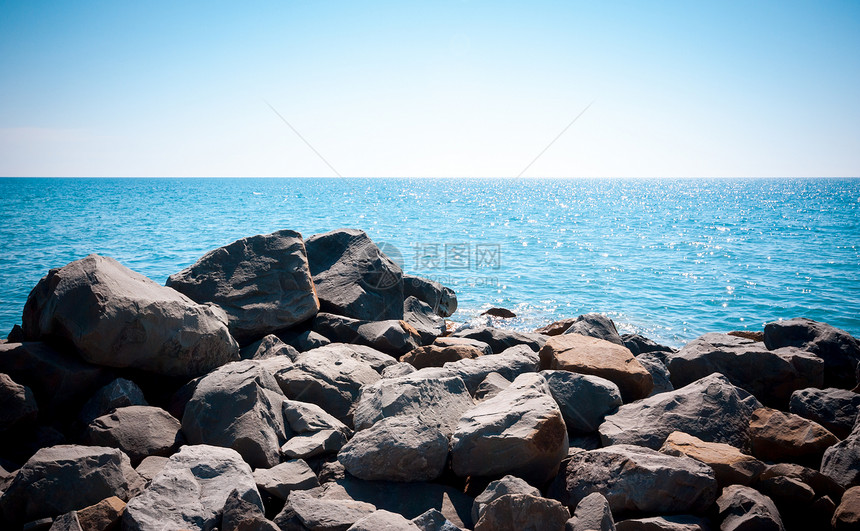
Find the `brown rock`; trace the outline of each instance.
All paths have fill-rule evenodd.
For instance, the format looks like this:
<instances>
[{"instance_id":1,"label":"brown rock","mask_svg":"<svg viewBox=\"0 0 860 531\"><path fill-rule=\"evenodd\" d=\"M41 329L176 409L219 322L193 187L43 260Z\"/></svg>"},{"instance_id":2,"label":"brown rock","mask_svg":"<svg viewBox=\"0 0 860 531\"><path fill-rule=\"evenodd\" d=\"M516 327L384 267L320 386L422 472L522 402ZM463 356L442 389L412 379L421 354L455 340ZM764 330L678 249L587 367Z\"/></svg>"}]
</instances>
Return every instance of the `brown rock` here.
<instances>
[{"instance_id":1,"label":"brown rock","mask_svg":"<svg viewBox=\"0 0 860 531\"><path fill-rule=\"evenodd\" d=\"M537 329L533 332L536 333L551 336L555 336L563 334L566 331L576 322L577 318L570 318L556 321L545 326Z\"/></svg>"},{"instance_id":2,"label":"brown rock","mask_svg":"<svg viewBox=\"0 0 860 531\"><path fill-rule=\"evenodd\" d=\"M760 331L734 331L728 332L728 336L729 335L751 340L757 342L764 342L764 333Z\"/></svg>"},{"instance_id":3,"label":"brown rock","mask_svg":"<svg viewBox=\"0 0 860 531\"><path fill-rule=\"evenodd\" d=\"M860 530L860 486L849 488L844 494L840 505L838 506L831 522L833 528L840 531L845 530Z\"/></svg>"},{"instance_id":4,"label":"brown rock","mask_svg":"<svg viewBox=\"0 0 860 531\"><path fill-rule=\"evenodd\" d=\"M114 496L105 499L96 504L77 511L78 518L83 531L111 531L119 529L120 525L120 521L126 505L120 498Z\"/></svg>"},{"instance_id":5,"label":"brown rock","mask_svg":"<svg viewBox=\"0 0 860 531\"><path fill-rule=\"evenodd\" d=\"M653 377L639 362L627 348L604 340L575 334L564 334L560 336L551 337L540 351L541 369L551 369L564 370L603 377L615 383L618 387L625 402L629 402L649 396L653 388Z\"/></svg>"},{"instance_id":6,"label":"brown rock","mask_svg":"<svg viewBox=\"0 0 860 531\"><path fill-rule=\"evenodd\" d=\"M839 441L834 435L819 424L796 415L782 412L768 408L760 408L753 412L750 422L750 440L752 454L761 459L774 461L819 460L826 449Z\"/></svg>"},{"instance_id":7,"label":"brown rock","mask_svg":"<svg viewBox=\"0 0 860 531\"><path fill-rule=\"evenodd\" d=\"M493 307L480 314L483 315L487 315L495 317L506 318L515 318L516 314L510 310L505 308Z\"/></svg>"},{"instance_id":8,"label":"brown rock","mask_svg":"<svg viewBox=\"0 0 860 531\"><path fill-rule=\"evenodd\" d=\"M722 443L706 442L696 437L679 431L671 433L660 450L661 453L677 456L687 456L709 465L714 471L718 484L721 489L731 484L750 485L766 469L766 465L754 457L742 453L739 449L727 444Z\"/></svg>"},{"instance_id":9,"label":"brown rock","mask_svg":"<svg viewBox=\"0 0 860 531\"><path fill-rule=\"evenodd\" d=\"M528 530L563 531L566 521L571 517L567 508L557 501L526 494L505 494L487 505L475 526L475 531L517 531Z\"/></svg>"},{"instance_id":10,"label":"brown rock","mask_svg":"<svg viewBox=\"0 0 860 531\"><path fill-rule=\"evenodd\" d=\"M484 354L481 350L473 346L463 345L440 346L435 344L420 347L413 349L402 357L401 361L412 364L416 369L420 369L428 367L442 367L444 363L458 361L462 359L473 359Z\"/></svg>"}]
</instances>

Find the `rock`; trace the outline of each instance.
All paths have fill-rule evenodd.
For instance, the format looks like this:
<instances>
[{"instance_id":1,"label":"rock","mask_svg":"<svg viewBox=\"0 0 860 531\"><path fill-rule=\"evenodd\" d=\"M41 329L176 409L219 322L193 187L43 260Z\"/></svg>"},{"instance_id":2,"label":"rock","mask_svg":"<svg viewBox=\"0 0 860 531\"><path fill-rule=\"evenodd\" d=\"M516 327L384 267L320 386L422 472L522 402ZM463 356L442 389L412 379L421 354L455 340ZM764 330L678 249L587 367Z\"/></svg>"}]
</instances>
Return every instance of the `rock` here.
<instances>
[{"instance_id":1,"label":"rock","mask_svg":"<svg viewBox=\"0 0 860 531\"><path fill-rule=\"evenodd\" d=\"M277 336L273 334L269 334L261 339L245 347L240 350L240 357L245 360L250 359L265 359L278 356L285 356L294 361L300 352L297 349L285 343Z\"/></svg>"},{"instance_id":2,"label":"rock","mask_svg":"<svg viewBox=\"0 0 860 531\"><path fill-rule=\"evenodd\" d=\"M353 433L347 426L315 404L293 400L285 399L282 406L283 414L285 420L293 433L302 433L317 432L329 430L334 430L342 433L348 437Z\"/></svg>"},{"instance_id":3,"label":"rock","mask_svg":"<svg viewBox=\"0 0 860 531\"><path fill-rule=\"evenodd\" d=\"M762 473L768 466L751 456L744 454L738 449L727 444L708 442L682 432L673 432L668 437L659 452L669 455L690 457L704 463L712 468L720 488L733 484L751 485Z\"/></svg>"},{"instance_id":4,"label":"rock","mask_svg":"<svg viewBox=\"0 0 860 531\"><path fill-rule=\"evenodd\" d=\"M504 308L492 307L487 310L481 313L482 316L487 315L492 317L507 318L515 318L516 314L512 311Z\"/></svg>"},{"instance_id":5,"label":"rock","mask_svg":"<svg viewBox=\"0 0 860 531\"><path fill-rule=\"evenodd\" d=\"M50 527L49 531L83 531L76 511L71 511L56 518Z\"/></svg>"},{"instance_id":6,"label":"rock","mask_svg":"<svg viewBox=\"0 0 860 531\"><path fill-rule=\"evenodd\" d=\"M264 491L278 499L286 500L290 492L297 490L307 490L320 485L317 477L305 461L301 459L296 459L281 463L271 468L258 468L252 474L258 490Z\"/></svg>"},{"instance_id":7,"label":"rock","mask_svg":"<svg viewBox=\"0 0 860 531\"><path fill-rule=\"evenodd\" d=\"M23 329L19 324L15 324L7 336L6 342L11 343L22 343L25 339Z\"/></svg>"},{"instance_id":8,"label":"rock","mask_svg":"<svg viewBox=\"0 0 860 531\"><path fill-rule=\"evenodd\" d=\"M793 478L782 476L778 476L759 481L756 487L758 491L770 497L778 506L788 504L808 508L812 503L815 498L815 494L814 489L804 483Z\"/></svg>"},{"instance_id":9,"label":"rock","mask_svg":"<svg viewBox=\"0 0 860 531\"><path fill-rule=\"evenodd\" d=\"M585 336L604 340L623 347L624 343L613 321L604 315L595 313L591 313L578 316L564 334L579 334Z\"/></svg>"},{"instance_id":10,"label":"rock","mask_svg":"<svg viewBox=\"0 0 860 531\"><path fill-rule=\"evenodd\" d=\"M382 252L363 231L351 229L342 229L312 236L305 241L310 268L322 311L366 321L398 320L403 318L404 286L401 268Z\"/></svg>"},{"instance_id":11,"label":"rock","mask_svg":"<svg viewBox=\"0 0 860 531\"><path fill-rule=\"evenodd\" d=\"M757 342L764 342L764 332L760 331L755 331L741 330L739 331L731 331L727 333L728 335L751 340Z\"/></svg>"},{"instance_id":12,"label":"rock","mask_svg":"<svg viewBox=\"0 0 860 531\"><path fill-rule=\"evenodd\" d=\"M783 413L777 410L766 408L761 408L754 411L750 420L750 442L752 454L761 459L773 461L788 461L803 460L818 461L826 449L839 441L835 436L820 425L796 415Z\"/></svg>"},{"instance_id":13,"label":"rock","mask_svg":"<svg viewBox=\"0 0 860 531\"><path fill-rule=\"evenodd\" d=\"M647 353L636 356L637 361L651 374L654 386L649 396L665 392L673 391L675 389L671 382L670 374L665 364L661 361L659 357L653 353Z\"/></svg>"},{"instance_id":14,"label":"rock","mask_svg":"<svg viewBox=\"0 0 860 531\"><path fill-rule=\"evenodd\" d=\"M643 354L653 353L660 360L665 363L666 354L670 354L674 352L672 348L667 346L661 345L648 338L642 336L638 334L623 334L621 337L623 344L626 347L637 357Z\"/></svg>"},{"instance_id":15,"label":"rock","mask_svg":"<svg viewBox=\"0 0 860 531\"><path fill-rule=\"evenodd\" d=\"M565 531L616 531L616 528L608 500L599 492L595 492L588 495L577 504L573 516L566 524Z\"/></svg>"},{"instance_id":16,"label":"rock","mask_svg":"<svg viewBox=\"0 0 860 531\"><path fill-rule=\"evenodd\" d=\"M823 363L820 358L796 348L783 348L772 351L765 349L762 343L724 334L710 333L692 341L671 357L668 367L673 385L678 388L715 372L725 375L733 384L750 392L764 404L773 407L785 408L793 391L809 387L820 387L823 382Z\"/></svg>"},{"instance_id":17,"label":"rock","mask_svg":"<svg viewBox=\"0 0 860 531\"><path fill-rule=\"evenodd\" d=\"M673 515L671 516L665 516L623 520L617 523L616 528L619 531L711 531L712 528L708 520L698 517L690 515Z\"/></svg>"},{"instance_id":18,"label":"rock","mask_svg":"<svg viewBox=\"0 0 860 531\"><path fill-rule=\"evenodd\" d=\"M82 361L74 354L61 353L48 345L40 342L0 344L0 372L7 374L17 383L30 388L37 402L39 413L44 421L75 419L84 402L98 389L112 379L110 371Z\"/></svg>"},{"instance_id":19,"label":"rock","mask_svg":"<svg viewBox=\"0 0 860 531\"><path fill-rule=\"evenodd\" d=\"M49 531L52 526L53 522L53 518L43 518L26 523L22 528L22 531ZM72 520L66 520L67 524L62 525L73 525Z\"/></svg>"},{"instance_id":20,"label":"rock","mask_svg":"<svg viewBox=\"0 0 860 531\"><path fill-rule=\"evenodd\" d=\"M845 492L831 522L834 529L839 531L860 529L860 487L852 487Z\"/></svg>"},{"instance_id":21,"label":"rock","mask_svg":"<svg viewBox=\"0 0 860 531\"><path fill-rule=\"evenodd\" d=\"M289 509L294 512L296 517L308 530L325 530L344 531L364 517L376 511L376 507L368 503L347 499L330 499L319 497L308 491L292 491L288 498ZM282 517L279 515L276 523Z\"/></svg>"},{"instance_id":22,"label":"rock","mask_svg":"<svg viewBox=\"0 0 860 531\"><path fill-rule=\"evenodd\" d=\"M549 491L549 495L568 506L575 506L590 493L599 492L609 501L613 513L626 512L665 513L703 512L715 501L717 493L717 483L710 467L694 459L665 455L650 449L626 444L622 444L589 451L579 451L572 455L565 469L559 472Z\"/></svg>"},{"instance_id":23,"label":"rock","mask_svg":"<svg viewBox=\"0 0 860 531\"><path fill-rule=\"evenodd\" d=\"M169 460L167 457L157 456L151 456L144 458L135 470L142 478L148 482L152 480L162 470Z\"/></svg>"},{"instance_id":24,"label":"rock","mask_svg":"<svg viewBox=\"0 0 860 531\"><path fill-rule=\"evenodd\" d=\"M647 397L653 389L653 380L650 373L636 360L628 349L604 340L569 332L562 335L550 338L539 353L542 369L563 370L602 377L617 384L625 403Z\"/></svg>"},{"instance_id":25,"label":"rock","mask_svg":"<svg viewBox=\"0 0 860 531\"><path fill-rule=\"evenodd\" d=\"M377 510L359 520L349 528L349 531L417 531L420 529L417 525L398 514L383 510Z\"/></svg>"},{"instance_id":26,"label":"rock","mask_svg":"<svg viewBox=\"0 0 860 531\"><path fill-rule=\"evenodd\" d=\"M837 483L831 478L823 474L816 470L796 464L786 463L780 463L778 464L769 466L760 476L758 486L760 490L763 485L773 479L782 477L791 479L808 486L812 489L816 497L823 497L828 496L834 499L840 499L845 489ZM765 493L773 498L772 494Z\"/></svg>"},{"instance_id":27,"label":"rock","mask_svg":"<svg viewBox=\"0 0 860 531\"><path fill-rule=\"evenodd\" d=\"M364 364L369 366L375 371L380 374L386 368L394 365L398 363L396 359L391 356L371 347L363 345L338 343L331 343L324 348L324 351L332 352L340 356L348 356Z\"/></svg>"},{"instance_id":28,"label":"rock","mask_svg":"<svg viewBox=\"0 0 860 531\"><path fill-rule=\"evenodd\" d=\"M438 337L434 340L433 344L440 347L455 346L462 346L462 345L474 347L480 350L483 355L490 355L494 353L488 344L479 340L461 337L453 337L447 336L445 337Z\"/></svg>"},{"instance_id":29,"label":"rock","mask_svg":"<svg viewBox=\"0 0 860 531\"><path fill-rule=\"evenodd\" d=\"M197 376L238 358L238 345L228 332L226 314L215 306L198 304L173 289L160 286L146 277L130 270L113 259L96 255L90 256L49 272L30 293L23 313L23 329L29 341L53 338L70 342L85 361L102 366L139 369L163 375L192 377Z\"/></svg>"},{"instance_id":30,"label":"rock","mask_svg":"<svg viewBox=\"0 0 860 531\"><path fill-rule=\"evenodd\" d=\"M404 302L404 321L415 329L419 333L422 345L428 345L433 343L437 337L443 335L446 331L445 320L434 312L433 308L424 302L413 296L408 296Z\"/></svg>"},{"instance_id":31,"label":"rock","mask_svg":"<svg viewBox=\"0 0 860 531\"><path fill-rule=\"evenodd\" d=\"M438 427L425 424L419 417L398 415L380 420L367 429L357 432L353 437L338 453L338 459L349 473L358 478L366 480L397 481L407 482L414 481L430 481L439 477L445 467L448 455L448 438Z\"/></svg>"},{"instance_id":32,"label":"rock","mask_svg":"<svg viewBox=\"0 0 860 531\"><path fill-rule=\"evenodd\" d=\"M543 327L536 329L534 333L543 335L552 336L560 335L564 333L576 322L577 318L569 318L551 323Z\"/></svg>"},{"instance_id":33,"label":"rock","mask_svg":"<svg viewBox=\"0 0 860 531\"><path fill-rule=\"evenodd\" d=\"M225 365L202 378L198 383L191 399L186 406L182 419L182 431L188 443L196 445L205 444L235 449L251 466L269 468L281 462L279 448L286 440L286 435L282 410L283 393L272 375L260 366L261 361L247 360Z\"/></svg>"},{"instance_id":34,"label":"rock","mask_svg":"<svg viewBox=\"0 0 860 531\"><path fill-rule=\"evenodd\" d=\"M282 456L286 459L306 459L323 455L336 453L345 445L348 440L347 436L343 432L332 429L293 435L280 449Z\"/></svg>"},{"instance_id":35,"label":"rock","mask_svg":"<svg viewBox=\"0 0 860 531\"><path fill-rule=\"evenodd\" d=\"M430 509L411 520L422 531L463 531L462 529L451 522L439 511L436 509Z\"/></svg>"},{"instance_id":36,"label":"rock","mask_svg":"<svg viewBox=\"0 0 860 531\"><path fill-rule=\"evenodd\" d=\"M104 499L113 496L126 500L143 487L143 481L131 467L128 457L119 450L110 448L69 445L61 445L41 449L24 464L0 500L0 506L7 522L24 522L46 517L52 517L95 504Z\"/></svg>"},{"instance_id":37,"label":"rock","mask_svg":"<svg viewBox=\"0 0 860 531\"><path fill-rule=\"evenodd\" d=\"M493 397L509 386L511 382L496 372L490 372L487 376L481 383L476 390L474 395L476 400L479 401L485 400Z\"/></svg>"},{"instance_id":38,"label":"rock","mask_svg":"<svg viewBox=\"0 0 860 531\"><path fill-rule=\"evenodd\" d=\"M797 347L810 352L824 360L824 386L850 389L855 386L854 371L860 361L860 342L844 331L823 323L804 318L796 318L788 320L766 323L764 330L764 342L767 348L771 350L784 347Z\"/></svg>"},{"instance_id":39,"label":"rock","mask_svg":"<svg viewBox=\"0 0 860 531\"><path fill-rule=\"evenodd\" d=\"M658 450L672 431L682 431L708 442L722 442L742 449L748 442L747 430L752 412L760 406L757 400L742 389L734 386L722 375L713 374L674 391L659 394L634 403L621 406L617 413L608 416L599 429L602 442L606 446L614 444L635 444Z\"/></svg>"},{"instance_id":40,"label":"rock","mask_svg":"<svg viewBox=\"0 0 860 531\"><path fill-rule=\"evenodd\" d=\"M128 406L116 409L112 413L97 418L89 426L85 435L85 439L89 445L118 448L128 455L133 465L137 465L146 457L153 455L167 457L176 451L182 442L181 423L161 408L146 406Z\"/></svg>"},{"instance_id":41,"label":"rock","mask_svg":"<svg viewBox=\"0 0 860 531\"><path fill-rule=\"evenodd\" d=\"M312 330L304 330L306 331L294 333L282 332L280 336L286 343L294 347L300 352L304 352L328 345L332 342L323 335Z\"/></svg>"},{"instance_id":42,"label":"rock","mask_svg":"<svg viewBox=\"0 0 860 531\"><path fill-rule=\"evenodd\" d=\"M222 513L220 531L280 531L278 527L274 524L266 519L264 514L259 506L241 497L238 490L234 489L227 498Z\"/></svg>"},{"instance_id":43,"label":"rock","mask_svg":"<svg viewBox=\"0 0 860 531\"><path fill-rule=\"evenodd\" d=\"M539 351L546 341L544 337L537 334L528 334L491 327L485 326L483 327L467 329L454 333L453 337L473 339L480 341L489 345L495 355L500 353L511 347L519 345L525 345L535 352Z\"/></svg>"},{"instance_id":44,"label":"rock","mask_svg":"<svg viewBox=\"0 0 860 531\"><path fill-rule=\"evenodd\" d=\"M566 507L557 501L526 494L506 494L488 504L475 526L475 531L562 531L566 521L571 517Z\"/></svg>"},{"instance_id":45,"label":"rock","mask_svg":"<svg viewBox=\"0 0 860 531\"><path fill-rule=\"evenodd\" d=\"M250 342L276 331L284 329L313 317L319 309L319 302L315 294L304 243L300 234L289 230L283 230L270 234L247 237L209 252L188 268L169 277L166 285L182 293L198 303L214 303L227 313L230 332L240 342Z\"/></svg>"},{"instance_id":46,"label":"rock","mask_svg":"<svg viewBox=\"0 0 860 531\"><path fill-rule=\"evenodd\" d=\"M848 437L854 426L860 409L860 394L851 391L833 388L825 389L808 388L792 392L789 407L790 412L818 423L840 438Z\"/></svg>"},{"instance_id":47,"label":"rock","mask_svg":"<svg viewBox=\"0 0 860 531\"><path fill-rule=\"evenodd\" d=\"M499 354L445 363L443 368L461 377L470 393L474 395L480 385L490 373L495 372L511 382L521 374L536 372L539 368L539 359L536 353L532 352L528 346L516 346Z\"/></svg>"},{"instance_id":48,"label":"rock","mask_svg":"<svg viewBox=\"0 0 860 531\"><path fill-rule=\"evenodd\" d=\"M502 496L508 494L527 494L540 497L541 493L538 489L530 485L524 480L518 477L510 475L507 475L500 479L490 482L484 491L475 498L472 507L471 516L473 521L477 522L488 504Z\"/></svg>"},{"instance_id":49,"label":"rock","mask_svg":"<svg viewBox=\"0 0 860 531\"><path fill-rule=\"evenodd\" d=\"M579 374L561 370L548 370L540 372L546 379L552 396L559 406L568 430L575 433L589 433L596 432L607 415L615 412L622 403L621 395L618 388L613 382L597 376Z\"/></svg>"},{"instance_id":50,"label":"rock","mask_svg":"<svg viewBox=\"0 0 860 531\"><path fill-rule=\"evenodd\" d=\"M144 492L129 501L123 516L122 527L124 531L161 531L165 529L201 529L210 530L217 526L229 495L235 488L241 498L263 509L262 501L256 487L250 468L235 450L207 445L190 445L181 447L179 452L170 457L169 461Z\"/></svg>"},{"instance_id":51,"label":"rock","mask_svg":"<svg viewBox=\"0 0 860 531\"><path fill-rule=\"evenodd\" d=\"M427 304L433 309L435 313L441 317L449 317L457 310L457 298L455 292L449 288L443 286L437 282L419 277L408 275L403 275L404 285L404 293L406 297L413 296Z\"/></svg>"},{"instance_id":52,"label":"rock","mask_svg":"<svg viewBox=\"0 0 860 531\"><path fill-rule=\"evenodd\" d=\"M6 432L12 429L32 424L38 415L38 407L32 391L27 387L17 383L7 375L0 373L0 433Z\"/></svg>"},{"instance_id":53,"label":"rock","mask_svg":"<svg viewBox=\"0 0 860 531\"><path fill-rule=\"evenodd\" d=\"M820 471L834 480L844 488L860 485L860 427L858 427L845 439L835 444L826 450L823 455Z\"/></svg>"},{"instance_id":54,"label":"rock","mask_svg":"<svg viewBox=\"0 0 860 531\"><path fill-rule=\"evenodd\" d=\"M757 530L765 531L770 530L783 531L784 527L778 511L771 499L749 487L738 485L732 485L724 489L717 502L722 523L720 529L724 531Z\"/></svg>"},{"instance_id":55,"label":"rock","mask_svg":"<svg viewBox=\"0 0 860 531\"><path fill-rule=\"evenodd\" d=\"M561 412L551 396L546 380L538 374L525 374L516 378L511 385L494 397L480 403L463 414L452 439L452 469L457 476L495 476L505 474L516 475L534 484L541 484L555 475L562 459L566 456L568 449L568 435Z\"/></svg>"},{"instance_id":56,"label":"rock","mask_svg":"<svg viewBox=\"0 0 860 531\"><path fill-rule=\"evenodd\" d=\"M368 346L396 357L402 355L419 346L422 341L420 334L412 326L401 320L364 321L327 313L319 313L314 319L312 327L315 331L337 342L354 343Z\"/></svg>"},{"instance_id":57,"label":"rock","mask_svg":"<svg viewBox=\"0 0 860 531\"><path fill-rule=\"evenodd\" d=\"M462 359L474 359L484 354L482 351L475 347L466 345L443 346L433 345L428 345L414 349L403 356L400 361L409 363L417 369L429 367L442 367L445 363L458 361Z\"/></svg>"},{"instance_id":58,"label":"rock","mask_svg":"<svg viewBox=\"0 0 860 531\"><path fill-rule=\"evenodd\" d=\"M117 378L97 391L84 405L79 414L79 419L85 427L97 418L110 413L117 408L131 406L149 406L141 389L133 381L122 378Z\"/></svg>"},{"instance_id":59,"label":"rock","mask_svg":"<svg viewBox=\"0 0 860 531\"><path fill-rule=\"evenodd\" d=\"M395 378L408 375L416 372L416 368L409 363L403 362L399 362L394 365L384 368L381 374L383 378Z\"/></svg>"},{"instance_id":60,"label":"rock","mask_svg":"<svg viewBox=\"0 0 860 531\"><path fill-rule=\"evenodd\" d=\"M103 531L118 530L122 515L125 509L126 503L116 496L104 499L96 504L77 511L78 519L82 529L86 531L94 530Z\"/></svg>"}]
</instances>

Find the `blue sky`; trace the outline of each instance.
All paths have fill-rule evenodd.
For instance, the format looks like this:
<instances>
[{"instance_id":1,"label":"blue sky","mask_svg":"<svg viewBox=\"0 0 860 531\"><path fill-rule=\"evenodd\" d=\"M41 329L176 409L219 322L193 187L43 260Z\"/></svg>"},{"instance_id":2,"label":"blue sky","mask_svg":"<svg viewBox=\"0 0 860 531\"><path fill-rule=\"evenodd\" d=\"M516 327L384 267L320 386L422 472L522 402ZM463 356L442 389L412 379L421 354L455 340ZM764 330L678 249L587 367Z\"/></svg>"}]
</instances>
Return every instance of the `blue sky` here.
<instances>
[{"instance_id":1,"label":"blue sky","mask_svg":"<svg viewBox=\"0 0 860 531\"><path fill-rule=\"evenodd\" d=\"M0 1L0 176L332 176L336 174L270 109L268 102L344 176L446 177L517 176L590 102L595 102L525 173L525 177L678 177L859 176L860 165L860 1L589 2L551 1L330 2L326 1L256 2L83 2Z\"/></svg>"}]
</instances>

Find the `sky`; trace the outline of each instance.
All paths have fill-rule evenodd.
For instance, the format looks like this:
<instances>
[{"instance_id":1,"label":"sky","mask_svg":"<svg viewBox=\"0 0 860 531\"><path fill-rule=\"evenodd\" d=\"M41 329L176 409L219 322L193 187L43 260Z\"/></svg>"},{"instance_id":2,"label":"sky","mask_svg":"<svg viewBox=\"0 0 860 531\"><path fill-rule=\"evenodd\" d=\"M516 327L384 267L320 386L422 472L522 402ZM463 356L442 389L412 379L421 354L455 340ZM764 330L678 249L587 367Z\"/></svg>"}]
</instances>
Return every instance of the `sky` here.
<instances>
[{"instance_id":1,"label":"sky","mask_svg":"<svg viewBox=\"0 0 860 531\"><path fill-rule=\"evenodd\" d=\"M547 177L785 177L860 176L860 3L855 0L787 1L503 1L367 2L363 1L199 2L0 1L0 176Z\"/></svg>"}]
</instances>

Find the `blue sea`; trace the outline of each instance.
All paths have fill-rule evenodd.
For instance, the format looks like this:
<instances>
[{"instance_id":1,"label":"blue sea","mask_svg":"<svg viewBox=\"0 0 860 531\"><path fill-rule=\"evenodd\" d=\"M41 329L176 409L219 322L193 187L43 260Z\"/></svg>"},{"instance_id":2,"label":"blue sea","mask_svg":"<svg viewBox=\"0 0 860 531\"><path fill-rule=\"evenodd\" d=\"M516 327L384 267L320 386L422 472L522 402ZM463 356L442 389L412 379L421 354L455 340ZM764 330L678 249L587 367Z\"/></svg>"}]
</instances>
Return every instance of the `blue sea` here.
<instances>
[{"instance_id":1,"label":"blue sea","mask_svg":"<svg viewBox=\"0 0 860 531\"><path fill-rule=\"evenodd\" d=\"M49 270L91 253L106 254L161 283L208 251L242 237L285 229L297 230L305 236L343 227L362 228L410 273L435 279L455 289L461 305L453 320L471 320L491 305L509 308L518 315L503 325L527 331L552 321L589 312L609 314L622 332L636 332L676 347L706 332L761 329L765 322L799 316L825 321L860 337L860 179L675 180L403 179L32 179L0 178L0 335L18 323L30 288Z\"/></svg>"}]
</instances>

